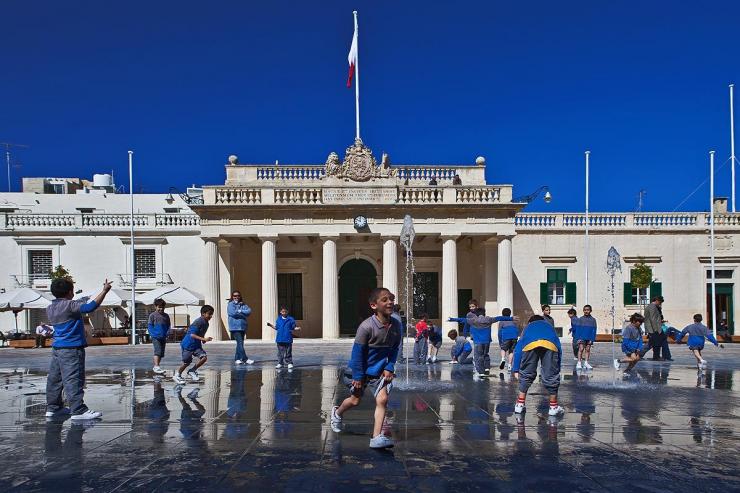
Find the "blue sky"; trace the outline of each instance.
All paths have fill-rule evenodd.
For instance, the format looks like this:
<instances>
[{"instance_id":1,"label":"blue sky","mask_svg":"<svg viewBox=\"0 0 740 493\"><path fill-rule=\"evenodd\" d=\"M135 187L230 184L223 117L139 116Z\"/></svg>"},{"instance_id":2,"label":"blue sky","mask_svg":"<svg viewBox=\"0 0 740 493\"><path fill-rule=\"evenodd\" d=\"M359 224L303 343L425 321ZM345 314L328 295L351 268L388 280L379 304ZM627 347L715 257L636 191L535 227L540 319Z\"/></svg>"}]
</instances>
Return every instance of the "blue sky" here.
<instances>
[{"instance_id":1,"label":"blue sky","mask_svg":"<svg viewBox=\"0 0 740 493\"><path fill-rule=\"evenodd\" d=\"M169 186L223 183L225 158L234 152L242 162L322 163L331 150L342 154L354 137L354 92L346 88L347 57L352 33L352 9L360 11L360 46L362 137L378 156L386 151L395 163L472 163L477 155L487 156L489 183L513 183L516 195L526 195L541 185L550 185L553 203L533 202L528 211L577 211L583 208L583 151L592 150L591 210L634 210L639 189L646 189L645 210L673 211L708 175L708 150L716 149L718 169L729 157L728 83L740 80L738 54L740 2L593 2L501 2L333 1L309 2L179 1L79 2L5 0L0 31L3 74L0 78L0 140L31 145L15 155L22 167L13 169L15 191L22 176L82 176L113 170L119 183L127 183L127 149L136 151L135 190L166 192ZM708 184L683 203L679 210L707 210ZM730 163L717 173L717 195L730 195ZM4 169L0 189L6 189Z\"/></svg>"}]
</instances>

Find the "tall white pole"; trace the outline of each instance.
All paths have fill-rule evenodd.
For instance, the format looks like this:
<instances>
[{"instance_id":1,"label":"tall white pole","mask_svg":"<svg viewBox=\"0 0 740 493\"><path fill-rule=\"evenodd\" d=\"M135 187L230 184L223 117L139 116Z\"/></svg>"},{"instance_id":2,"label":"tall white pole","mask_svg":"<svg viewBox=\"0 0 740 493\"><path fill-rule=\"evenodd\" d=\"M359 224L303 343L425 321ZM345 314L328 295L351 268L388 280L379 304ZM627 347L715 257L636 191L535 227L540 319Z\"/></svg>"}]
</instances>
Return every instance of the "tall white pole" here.
<instances>
[{"instance_id":1,"label":"tall white pole","mask_svg":"<svg viewBox=\"0 0 740 493\"><path fill-rule=\"evenodd\" d=\"M731 188L731 202L732 212L736 213L736 201L735 199L736 195L735 160L736 162L735 153L735 145L734 122L734 84L729 84L730 96L730 114L731 136L731 177L732 181Z\"/></svg>"},{"instance_id":2,"label":"tall white pole","mask_svg":"<svg viewBox=\"0 0 740 493\"><path fill-rule=\"evenodd\" d=\"M10 157L11 157L9 149L9 147L7 151L6 149L6 154L7 174L8 188L8 192L12 192L11 181L11 161Z\"/></svg>"},{"instance_id":3,"label":"tall white pole","mask_svg":"<svg viewBox=\"0 0 740 493\"><path fill-rule=\"evenodd\" d=\"M355 82L356 104L356 139L360 139L360 117L359 94L360 79L359 72L359 40L358 17L358 12L353 10L354 20L354 28L357 33L357 50L355 68Z\"/></svg>"},{"instance_id":4,"label":"tall white pole","mask_svg":"<svg viewBox=\"0 0 740 493\"><path fill-rule=\"evenodd\" d=\"M710 251L711 289L711 308L712 312L711 317L711 329L714 336L716 339L716 313L716 299L715 266L714 227L714 157L715 151L710 151Z\"/></svg>"},{"instance_id":5,"label":"tall white pole","mask_svg":"<svg viewBox=\"0 0 740 493\"><path fill-rule=\"evenodd\" d=\"M133 151L128 150L129 162L129 184L130 206L130 256L131 278L131 315L130 319L131 337L131 344L136 345L136 296L135 289L136 285L135 264L135 248L134 225L134 208L133 185L133 170L132 161Z\"/></svg>"},{"instance_id":6,"label":"tall white pole","mask_svg":"<svg viewBox=\"0 0 740 493\"><path fill-rule=\"evenodd\" d=\"M585 304L589 304L589 161L590 151L586 150L585 153Z\"/></svg>"}]
</instances>

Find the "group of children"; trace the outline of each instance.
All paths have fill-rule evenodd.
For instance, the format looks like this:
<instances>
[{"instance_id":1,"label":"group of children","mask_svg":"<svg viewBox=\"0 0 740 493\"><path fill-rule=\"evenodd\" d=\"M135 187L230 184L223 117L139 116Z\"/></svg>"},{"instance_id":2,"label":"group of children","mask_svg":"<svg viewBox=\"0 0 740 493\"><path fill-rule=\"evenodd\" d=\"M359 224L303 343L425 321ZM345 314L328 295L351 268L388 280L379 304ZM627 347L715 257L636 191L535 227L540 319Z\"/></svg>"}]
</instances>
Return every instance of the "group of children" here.
<instances>
[{"instance_id":1,"label":"group of children","mask_svg":"<svg viewBox=\"0 0 740 493\"><path fill-rule=\"evenodd\" d=\"M518 392L514 412L520 417L525 411L526 396L539 371L541 381L548 394L550 418L556 419L565 412L558 402L562 353L560 341L549 315L549 307L543 307L543 315L532 315L520 333L509 308L502 309L502 316L488 317L476 300L470 300L468 313L465 318L449 319L464 324L463 335L452 329L447 336L455 342L451 351L452 363L465 364L472 351L475 379L490 375L491 325L499 322L498 337L501 354L500 370L508 364L513 376L518 379ZM373 313L358 326L349 363L351 374L349 396L331 410L330 423L334 431L341 432L344 413L359 405L368 385L372 388L376 404L373 431L369 446L378 449L393 447L394 443L384 425L389 396L393 387L396 362L401 348L403 325L397 313L394 294L384 287L371 290L368 301ZM101 412L88 409L83 400L85 377L85 337L82 315L94 311L102 302L112 285L106 280L100 293L92 300L73 300L74 286L69 279L59 279L52 283L51 290L56 298L46 312L55 330L51 364L47 380L47 418L53 419L59 415L70 414L73 420L97 419L103 416ZM202 345L213 339L205 335L215 310L207 304L201 308L201 316L191 324L182 342L182 363L172 378L179 384L185 383L183 372L193 381L199 381L198 369L208 360ZM595 334L596 323L591 316L590 306L585 305L583 317L577 318L574 310L569 310L577 351L578 364L585 359L586 369ZM148 321L154 349L154 372L160 375L170 318L164 313L165 303L158 299ZM282 306L275 324L267 324L277 331L279 369L283 364L292 365L292 332L297 329L286 308ZM632 370L641 357L642 339L640 331L642 316L635 313L623 333L622 348L626 355L627 371ZM702 321L701 315L694 315L694 322L680 333L679 341L688 333L688 345L694 354L700 369L707 365L701 354L705 338L718 345ZM422 317L423 324L417 324L417 336L421 328L422 339L433 337L429 343L434 349L431 361L436 361L436 354L441 344L441 333L429 327L426 317ZM63 407L62 390L66 395L70 408ZM194 358L198 360L192 368L188 369ZM614 364L617 369L621 361L615 359ZM472 347L467 337L468 332L473 341Z\"/></svg>"}]
</instances>

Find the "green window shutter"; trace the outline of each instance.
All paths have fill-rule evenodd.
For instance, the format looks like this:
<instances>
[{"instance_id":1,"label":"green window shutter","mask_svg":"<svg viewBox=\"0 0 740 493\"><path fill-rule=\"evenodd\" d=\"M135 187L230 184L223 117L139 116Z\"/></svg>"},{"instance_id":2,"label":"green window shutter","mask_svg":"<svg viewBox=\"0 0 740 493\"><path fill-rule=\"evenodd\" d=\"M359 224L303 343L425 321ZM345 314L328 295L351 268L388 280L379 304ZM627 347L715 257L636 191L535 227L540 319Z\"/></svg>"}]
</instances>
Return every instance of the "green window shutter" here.
<instances>
[{"instance_id":1,"label":"green window shutter","mask_svg":"<svg viewBox=\"0 0 740 493\"><path fill-rule=\"evenodd\" d=\"M544 282L540 283L540 303L541 305L550 303L549 302L548 297L548 284L547 282Z\"/></svg>"},{"instance_id":2,"label":"green window shutter","mask_svg":"<svg viewBox=\"0 0 740 493\"><path fill-rule=\"evenodd\" d=\"M577 301L576 282L566 282L565 287L565 303L571 305L575 305Z\"/></svg>"},{"instance_id":3,"label":"green window shutter","mask_svg":"<svg viewBox=\"0 0 740 493\"><path fill-rule=\"evenodd\" d=\"M623 302L625 306L631 305L633 304L632 299L632 284L629 282L624 282Z\"/></svg>"},{"instance_id":4,"label":"green window shutter","mask_svg":"<svg viewBox=\"0 0 740 493\"><path fill-rule=\"evenodd\" d=\"M550 283L563 282L567 282L567 269L547 269L547 282Z\"/></svg>"},{"instance_id":5,"label":"green window shutter","mask_svg":"<svg viewBox=\"0 0 740 493\"><path fill-rule=\"evenodd\" d=\"M662 283L660 282L652 282L650 285L649 293L651 299L655 297L656 296L662 296Z\"/></svg>"}]
</instances>

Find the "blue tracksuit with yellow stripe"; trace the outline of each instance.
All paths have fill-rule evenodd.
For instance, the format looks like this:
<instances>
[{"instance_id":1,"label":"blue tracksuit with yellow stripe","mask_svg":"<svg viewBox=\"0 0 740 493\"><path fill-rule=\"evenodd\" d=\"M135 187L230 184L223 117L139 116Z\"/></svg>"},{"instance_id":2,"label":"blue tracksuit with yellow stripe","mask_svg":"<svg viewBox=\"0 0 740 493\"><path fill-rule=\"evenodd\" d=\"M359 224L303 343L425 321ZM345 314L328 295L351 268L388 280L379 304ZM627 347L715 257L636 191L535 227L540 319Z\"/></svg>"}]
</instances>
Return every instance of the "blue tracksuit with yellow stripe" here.
<instances>
[{"instance_id":1,"label":"blue tracksuit with yellow stripe","mask_svg":"<svg viewBox=\"0 0 740 493\"><path fill-rule=\"evenodd\" d=\"M512 366L512 372L519 372L519 391L526 393L537 376L537 367L539 362L543 385L551 395L557 393L560 381L561 346L560 341L552 325L542 319L528 324L523 330L515 348Z\"/></svg>"}]
</instances>

